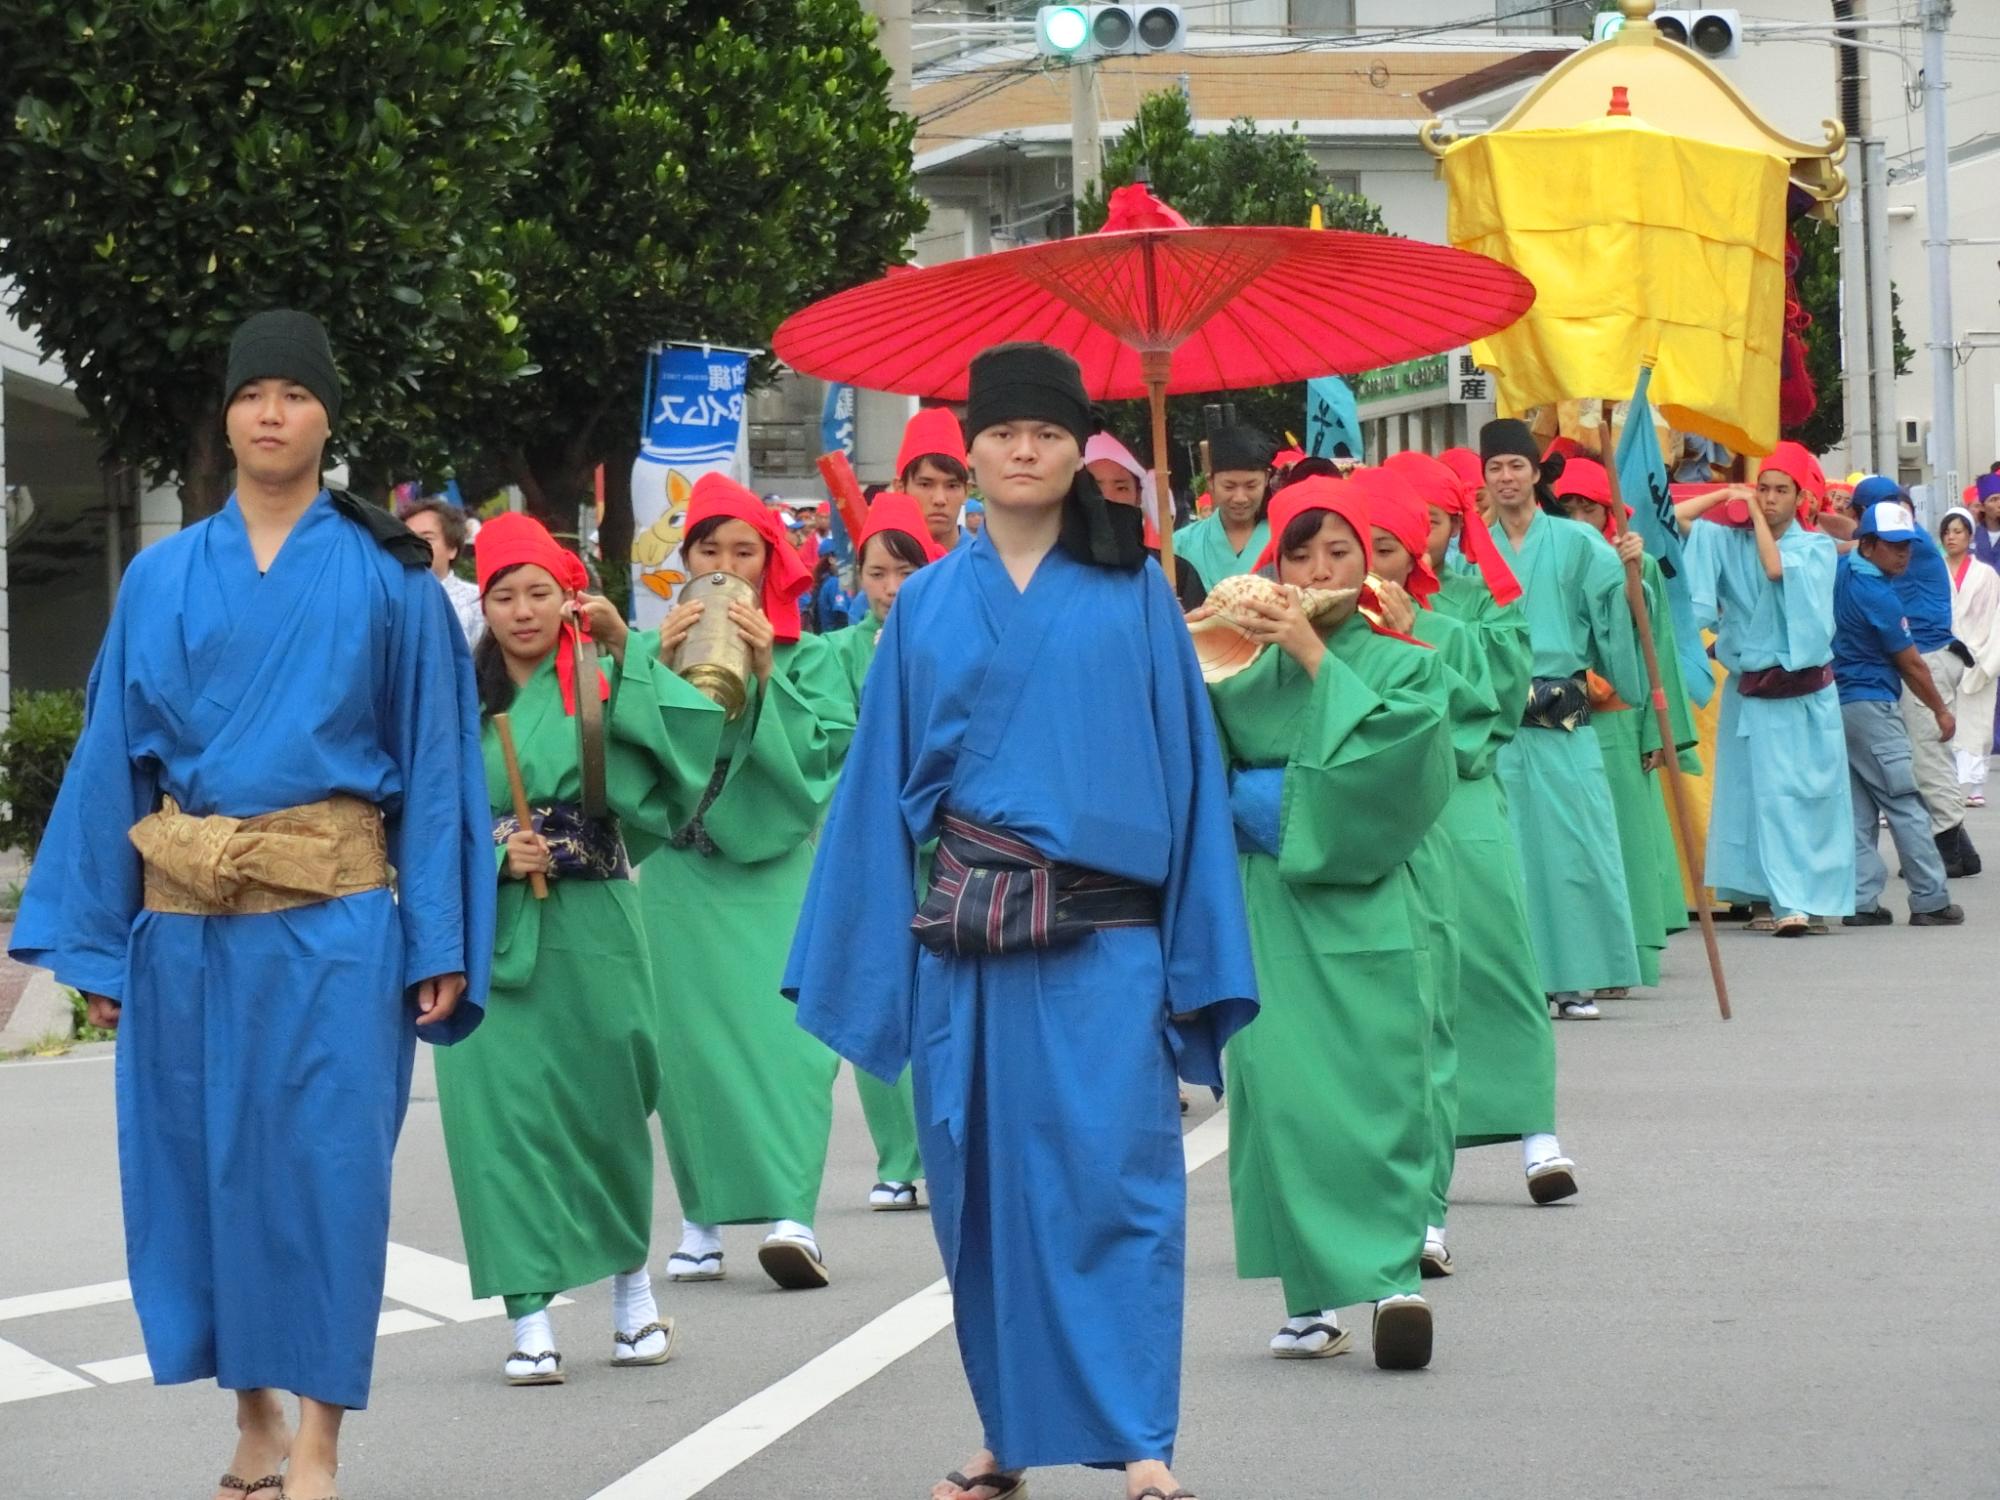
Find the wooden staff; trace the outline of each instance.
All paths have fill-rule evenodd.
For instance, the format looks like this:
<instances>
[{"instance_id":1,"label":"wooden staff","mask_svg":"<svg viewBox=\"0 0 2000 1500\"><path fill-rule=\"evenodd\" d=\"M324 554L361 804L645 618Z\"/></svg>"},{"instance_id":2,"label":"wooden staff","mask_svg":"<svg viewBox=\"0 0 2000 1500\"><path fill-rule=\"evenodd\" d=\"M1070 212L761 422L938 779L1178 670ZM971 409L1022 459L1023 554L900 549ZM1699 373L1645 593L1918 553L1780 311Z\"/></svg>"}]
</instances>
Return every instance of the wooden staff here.
<instances>
[{"instance_id":1,"label":"wooden staff","mask_svg":"<svg viewBox=\"0 0 2000 1500\"><path fill-rule=\"evenodd\" d=\"M508 714L499 712L491 717L500 742L516 820L521 830L532 832L532 820ZM530 873L529 880L535 900L546 900L549 894L546 878L541 872Z\"/></svg>"},{"instance_id":2,"label":"wooden staff","mask_svg":"<svg viewBox=\"0 0 2000 1500\"><path fill-rule=\"evenodd\" d=\"M1670 797L1686 851L1695 895L1698 921L1703 936L1721 1019L1727 1021L1733 1017L1709 902L1705 898L1705 852L1695 833L1678 760L1678 749L1662 681L1655 641L1644 595L1640 563L1626 563L1626 597L1643 653L1650 684L1652 704L1662 746ZM1611 490L1610 520L1615 536L1623 537L1626 527L1612 432L1612 402L1603 402L1604 466Z\"/></svg>"}]
</instances>

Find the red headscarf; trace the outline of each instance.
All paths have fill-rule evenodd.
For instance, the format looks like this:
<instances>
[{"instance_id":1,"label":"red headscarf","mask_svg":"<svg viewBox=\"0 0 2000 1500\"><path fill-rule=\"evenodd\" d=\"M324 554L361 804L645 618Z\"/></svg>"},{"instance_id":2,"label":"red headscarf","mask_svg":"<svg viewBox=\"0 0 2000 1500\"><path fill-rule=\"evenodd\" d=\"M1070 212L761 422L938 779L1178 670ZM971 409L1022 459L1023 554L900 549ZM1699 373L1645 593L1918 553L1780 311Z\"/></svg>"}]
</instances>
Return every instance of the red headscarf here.
<instances>
[{"instance_id":1,"label":"red headscarf","mask_svg":"<svg viewBox=\"0 0 2000 1500\"><path fill-rule=\"evenodd\" d=\"M961 422L948 407L934 406L919 410L906 426L896 461L896 473L899 480L918 459L931 455L946 457L964 466L968 461Z\"/></svg>"},{"instance_id":2,"label":"red headscarf","mask_svg":"<svg viewBox=\"0 0 2000 1500\"><path fill-rule=\"evenodd\" d=\"M1430 608L1429 601L1441 584L1428 556L1429 507L1409 481L1385 467L1356 469L1349 477L1348 484L1363 493L1372 526L1390 533L1414 559L1413 568L1402 586L1422 608Z\"/></svg>"},{"instance_id":3,"label":"red headscarf","mask_svg":"<svg viewBox=\"0 0 2000 1500\"><path fill-rule=\"evenodd\" d=\"M717 471L700 477L690 493L683 534L690 535L700 524L715 518L736 519L754 528L766 544L767 554L763 577L761 604L779 642L797 642L802 630L797 600L811 588L812 574L774 512L753 493Z\"/></svg>"},{"instance_id":4,"label":"red headscarf","mask_svg":"<svg viewBox=\"0 0 2000 1500\"><path fill-rule=\"evenodd\" d=\"M894 532L909 536L919 547L927 563L935 563L947 554L930 536L921 508L914 499L900 492L890 491L878 496L869 509L867 523L856 545L855 558L859 564L869 540L880 534Z\"/></svg>"},{"instance_id":5,"label":"red headscarf","mask_svg":"<svg viewBox=\"0 0 2000 1500\"><path fill-rule=\"evenodd\" d=\"M1318 475L1283 486L1269 505L1270 541L1257 560L1256 571L1275 567L1281 552L1283 536L1295 519L1310 511L1328 511L1342 518L1353 530L1372 566L1371 517L1363 486L1358 486L1352 477L1344 479ZM1362 588L1363 620L1377 633L1420 645L1424 644L1380 624L1372 615L1377 603L1365 582Z\"/></svg>"},{"instance_id":6,"label":"red headscarf","mask_svg":"<svg viewBox=\"0 0 2000 1500\"><path fill-rule=\"evenodd\" d=\"M1568 458L1562 474L1552 486L1555 499L1576 498L1604 507L1605 515L1600 527L1607 540L1615 540L1616 532L1611 521L1612 496L1609 478L1602 464L1594 459L1579 456ZM1622 508L1627 519L1633 514L1632 507L1627 505Z\"/></svg>"},{"instance_id":7,"label":"red headscarf","mask_svg":"<svg viewBox=\"0 0 2000 1500\"><path fill-rule=\"evenodd\" d=\"M541 523L525 513L507 512L480 526L476 547L476 579L482 599L500 572L519 565L533 565L546 571L565 592L573 595L588 586L588 573L576 554L561 546ZM566 619L560 627L555 655L557 677L566 715L574 716L576 709L574 639L589 637L581 620ZM599 674L600 698L609 698L609 683Z\"/></svg>"},{"instance_id":8,"label":"red headscarf","mask_svg":"<svg viewBox=\"0 0 2000 1500\"><path fill-rule=\"evenodd\" d=\"M1761 469L1774 469L1792 478L1803 496L1809 498L1812 504L1800 508L1807 513L1815 511L1826 490L1826 480L1819 462L1798 442L1787 441L1779 443L1769 456L1761 460Z\"/></svg>"},{"instance_id":9,"label":"red headscarf","mask_svg":"<svg viewBox=\"0 0 2000 1500\"><path fill-rule=\"evenodd\" d=\"M1466 560L1478 568L1483 581L1498 604L1507 605L1522 597L1521 586L1494 542L1475 500L1483 481L1478 455L1469 449L1450 449L1438 460L1416 452L1399 453L1386 459L1383 466L1408 482L1425 504L1461 517L1459 548Z\"/></svg>"}]
</instances>

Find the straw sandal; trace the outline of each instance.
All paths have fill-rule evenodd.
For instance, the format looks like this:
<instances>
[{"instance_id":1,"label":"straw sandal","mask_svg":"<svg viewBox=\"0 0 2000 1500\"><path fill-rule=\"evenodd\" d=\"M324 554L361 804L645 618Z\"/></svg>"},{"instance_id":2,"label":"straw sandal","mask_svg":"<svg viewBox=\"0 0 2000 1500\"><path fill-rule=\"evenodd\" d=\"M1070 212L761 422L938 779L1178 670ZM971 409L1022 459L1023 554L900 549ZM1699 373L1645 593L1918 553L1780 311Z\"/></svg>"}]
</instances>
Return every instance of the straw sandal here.
<instances>
[{"instance_id":1,"label":"straw sandal","mask_svg":"<svg viewBox=\"0 0 2000 1500\"><path fill-rule=\"evenodd\" d=\"M232 1473L225 1473L217 1482L218 1488L242 1493L246 1500L262 1491L269 1490L278 1492L282 1500L283 1490L283 1475L273 1473L252 1481L246 1481Z\"/></svg>"},{"instance_id":2,"label":"straw sandal","mask_svg":"<svg viewBox=\"0 0 2000 1500\"><path fill-rule=\"evenodd\" d=\"M997 1471L969 1479L960 1472L954 1471L944 1476L944 1482L964 1491L978 1492L983 1500L1027 1500L1027 1481L1024 1472L1003 1473Z\"/></svg>"},{"instance_id":3,"label":"straw sandal","mask_svg":"<svg viewBox=\"0 0 2000 1500\"><path fill-rule=\"evenodd\" d=\"M1170 1493L1161 1491L1157 1486L1148 1486L1137 1495L1133 1500L1199 1500L1194 1493L1183 1488L1178 1488Z\"/></svg>"},{"instance_id":4,"label":"straw sandal","mask_svg":"<svg viewBox=\"0 0 2000 1500\"><path fill-rule=\"evenodd\" d=\"M671 1317L649 1323L632 1333L614 1332L614 1354L610 1362L615 1368L661 1366L672 1358L676 1344L676 1325ZM636 1351L637 1346L656 1332L665 1335L664 1347L656 1354L642 1357L637 1355L621 1356L617 1351L622 1348Z\"/></svg>"},{"instance_id":5,"label":"straw sandal","mask_svg":"<svg viewBox=\"0 0 2000 1500\"><path fill-rule=\"evenodd\" d=\"M1807 935L1810 925L1808 917L1800 914L1790 914L1776 921L1771 929L1774 936L1785 938L1801 937Z\"/></svg>"},{"instance_id":6,"label":"straw sandal","mask_svg":"<svg viewBox=\"0 0 2000 1500\"><path fill-rule=\"evenodd\" d=\"M552 1350L545 1350L538 1353L532 1354L522 1351L515 1351L509 1354L507 1363L519 1361L538 1367L545 1361L554 1361L554 1369L546 1373L536 1369L525 1375L505 1374L503 1364L503 1377L510 1386L538 1386L563 1384L566 1380L560 1353Z\"/></svg>"}]
</instances>

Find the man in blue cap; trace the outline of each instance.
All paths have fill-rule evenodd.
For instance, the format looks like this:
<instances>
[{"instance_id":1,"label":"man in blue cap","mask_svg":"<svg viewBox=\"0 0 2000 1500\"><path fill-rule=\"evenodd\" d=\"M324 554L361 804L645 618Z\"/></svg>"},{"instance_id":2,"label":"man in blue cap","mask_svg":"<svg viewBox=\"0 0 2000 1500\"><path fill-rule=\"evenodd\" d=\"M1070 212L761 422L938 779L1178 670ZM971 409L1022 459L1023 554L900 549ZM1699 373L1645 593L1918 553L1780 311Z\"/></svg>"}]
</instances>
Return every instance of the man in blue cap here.
<instances>
[{"instance_id":1,"label":"man in blue cap","mask_svg":"<svg viewBox=\"0 0 2000 1500\"><path fill-rule=\"evenodd\" d=\"M1921 528L1910 550L1908 566L1889 580L1907 617L1909 631L1946 709L1955 715L1960 684L1973 659L1970 650L1953 635L1953 590L1948 567L1938 542ZM1960 878L1980 874L1981 860L1964 827L1964 797L1949 744L1938 742L1931 732L1926 706L1913 692L1904 691L1899 702L1912 745L1914 776L1928 809L1930 830L1949 877ZM1859 515L1881 502L1909 506L1909 496L1892 479L1871 475L1856 486L1852 504Z\"/></svg>"},{"instance_id":2,"label":"man in blue cap","mask_svg":"<svg viewBox=\"0 0 2000 1500\"><path fill-rule=\"evenodd\" d=\"M1887 925L1895 919L1880 903L1888 872L1877 848L1878 816L1886 819L1903 863L1913 926L1960 925L1964 911L1949 901L1944 862L1929 832L1929 814L1913 771L1913 735L1897 707L1905 688L1926 706L1935 721L1922 727L1939 745L1950 742L1956 722L1933 680L1891 580L1908 571L1914 546L1927 540L1907 505L1891 498L1864 504L1856 528L1857 550L1841 557L1836 574L1833 665L1847 747L1857 855L1855 913L1842 920L1849 926Z\"/></svg>"}]
</instances>

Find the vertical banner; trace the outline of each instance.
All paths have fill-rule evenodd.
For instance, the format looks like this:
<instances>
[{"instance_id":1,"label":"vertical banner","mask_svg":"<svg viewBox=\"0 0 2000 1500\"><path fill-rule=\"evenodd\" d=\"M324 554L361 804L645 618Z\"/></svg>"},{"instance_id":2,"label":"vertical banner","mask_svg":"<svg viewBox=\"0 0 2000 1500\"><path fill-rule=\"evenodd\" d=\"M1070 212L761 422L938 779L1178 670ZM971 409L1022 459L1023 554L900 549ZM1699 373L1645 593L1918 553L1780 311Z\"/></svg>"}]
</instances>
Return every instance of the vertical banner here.
<instances>
[{"instance_id":1,"label":"vertical banner","mask_svg":"<svg viewBox=\"0 0 2000 1500\"><path fill-rule=\"evenodd\" d=\"M742 480L747 452L746 393L749 352L697 344L661 344L649 356L641 449L634 464L631 488L634 520L630 614L636 628L658 626L687 575L680 552L688 498L696 480L709 472L721 472Z\"/></svg>"},{"instance_id":2,"label":"vertical banner","mask_svg":"<svg viewBox=\"0 0 2000 1500\"><path fill-rule=\"evenodd\" d=\"M1632 509L1632 524L1660 568L1676 639L1686 691L1696 707L1705 706L1713 692L1713 678L1696 621L1668 473L1658 441L1649 396L1652 366L1642 366L1614 455L1621 498Z\"/></svg>"},{"instance_id":3,"label":"vertical banner","mask_svg":"<svg viewBox=\"0 0 2000 1500\"><path fill-rule=\"evenodd\" d=\"M1306 454L1316 457L1335 458L1339 449L1344 449L1347 457L1360 461L1365 457L1355 397L1350 387L1338 375L1309 379L1306 388Z\"/></svg>"},{"instance_id":4,"label":"vertical banner","mask_svg":"<svg viewBox=\"0 0 2000 1500\"><path fill-rule=\"evenodd\" d=\"M845 384L828 384L820 423L820 455L842 452L851 462L855 445L856 421L856 392L853 386ZM840 505L832 505L831 548L836 558L844 564L852 558L852 543L842 517Z\"/></svg>"}]
</instances>

